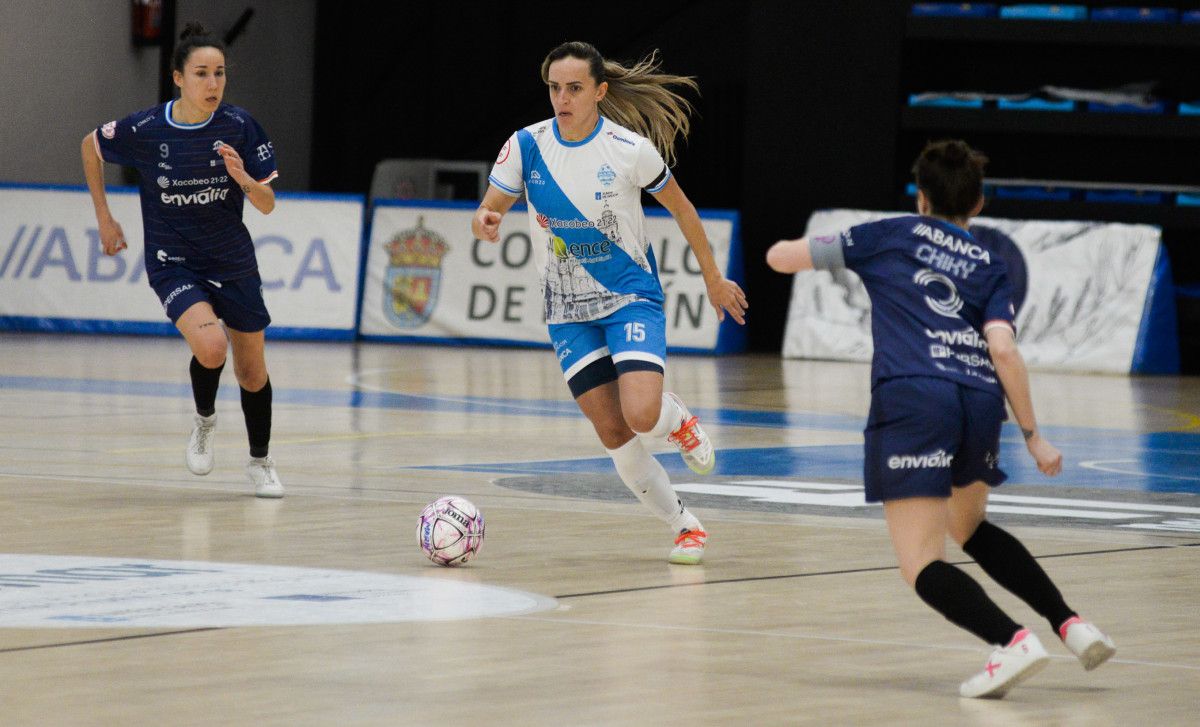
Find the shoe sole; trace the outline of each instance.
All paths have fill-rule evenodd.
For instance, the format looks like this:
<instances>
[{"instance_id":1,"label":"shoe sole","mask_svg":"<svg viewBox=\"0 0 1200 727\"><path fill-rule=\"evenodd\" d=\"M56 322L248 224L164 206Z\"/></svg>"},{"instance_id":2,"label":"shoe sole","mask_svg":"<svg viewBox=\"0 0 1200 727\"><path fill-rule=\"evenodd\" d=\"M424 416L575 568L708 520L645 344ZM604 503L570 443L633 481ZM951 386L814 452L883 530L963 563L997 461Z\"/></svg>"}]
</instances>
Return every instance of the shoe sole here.
<instances>
[{"instance_id":1,"label":"shoe sole","mask_svg":"<svg viewBox=\"0 0 1200 727\"><path fill-rule=\"evenodd\" d=\"M691 565L699 565L702 559L702 556L671 555L668 560L670 564Z\"/></svg>"},{"instance_id":2,"label":"shoe sole","mask_svg":"<svg viewBox=\"0 0 1200 727\"><path fill-rule=\"evenodd\" d=\"M209 474L212 470L214 468L210 465L207 469L199 470L193 468L190 463L185 462L188 469L193 475L202 476Z\"/></svg>"},{"instance_id":3,"label":"shoe sole","mask_svg":"<svg viewBox=\"0 0 1200 727\"><path fill-rule=\"evenodd\" d=\"M281 489L277 491L256 491L255 496L259 498L270 499L279 499L284 497L284 491Z\"/></svg>"},{"instance_id":4,"label":"shoe sole","mask_svg":"<svg viewBox=\"0 0 1200 727\"><path fill-rule=\"evenodd\" d=\"M692 471L697 474L702 475L706 475L712 472L715 467L715 457L713 461L707 468L702 469L692 465L690 462L685 462Z\"/></svg>"},{"instance_id":5,"label":"shoe sole","mask_svg":"<svg viewBox=\"0 0 1200 727\"><path fill-rule=\"evenodd\" d=\"M1092 644L1078 657L1086 671L1092 671L1104 663L1116 653L1116 649L1106 644L1102 641L1097 641Z\"/></svg>"},{"instance_id":6,"label":"shoe sole","mask_svg":"<svg viewBox=\"0 0 1200 727\"><path fill-rule=\"evenodd\" d=\"M1047 666L1050 660L1048 654L1027 665L1024 669L1002 684L997 685L988 692L965 698L999 699L1005 696L1009 691L1028 679L1034 676Z\"/></svg>"}]
</instances>

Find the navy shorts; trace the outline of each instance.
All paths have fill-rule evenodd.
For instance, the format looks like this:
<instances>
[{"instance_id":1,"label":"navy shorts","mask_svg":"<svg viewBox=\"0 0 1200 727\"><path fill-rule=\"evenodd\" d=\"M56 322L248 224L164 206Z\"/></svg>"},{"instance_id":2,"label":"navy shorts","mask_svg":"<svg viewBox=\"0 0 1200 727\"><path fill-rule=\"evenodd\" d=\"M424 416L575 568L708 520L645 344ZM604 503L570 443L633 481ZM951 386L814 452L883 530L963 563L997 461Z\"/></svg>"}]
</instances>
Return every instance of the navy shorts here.
<instances>
[{"instance_id":1,"label":"navy shorts","mask_svg":"<svg viewBox=\"0 0 1200 727\"><path fill-rule=\"evenodd\" d=\"M950 497L953 488L983 481L992 486L1001 484L1007 476L998 466L1000 426L1006 417L1003 399L995 394L936 377L900 377L882 382L874 389L865 437L864 480L866 501L875 502L912 497Z\"/></svg>"},{"instance_id":2,"label":"navy shorts","mask_svg":"<svg viewBox=\"0 0 1200 727\"><path fill-rule=\"evenodd\" d=\"M150 279L150 284L158 296L166 314L173 323L177 323L180 316L195 303L202 301L209 302L218 317L224 321L227 327L240 332L257 332L265 329L271 321L263 299L261 278L257 272L245 277L228 281L215 281L202 277L183 267L171 266L156 271Z\"/></svg>"}]
</instances>

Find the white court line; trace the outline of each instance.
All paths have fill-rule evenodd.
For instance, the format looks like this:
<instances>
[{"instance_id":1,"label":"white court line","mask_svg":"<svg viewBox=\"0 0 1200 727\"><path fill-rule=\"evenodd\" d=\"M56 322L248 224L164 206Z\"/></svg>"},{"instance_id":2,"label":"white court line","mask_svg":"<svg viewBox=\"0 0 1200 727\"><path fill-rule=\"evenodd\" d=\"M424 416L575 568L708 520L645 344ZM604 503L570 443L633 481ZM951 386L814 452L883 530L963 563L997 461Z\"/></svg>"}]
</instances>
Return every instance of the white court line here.
<instances>
[{"instance_id":1,"label":"white court line","mask_svg":"<svg viewBox=\"0 0 1200 727\"><path fill-rule=\"evenodd\" d=\"M248 496L248 485L229 484L226 488L158 481L143 482L74 475L46 475L0 472L0 478L43 480L68 483L110 485L123 487L152 488ZM854 518L848 515L841 519L855 521L834 523L790 522L782 519L765 521L737 516L729 517L724 510L714 508L699 508L705 511L705 517L714 521L743 524L858 530L878 529L879 520L874 518ZM440 494L436 491L396 490L391 497L311 492L302 491L322 485L286 485L287 498L306 497L347 501L391 503L402 505L410 503L401 498ZM562 497L517 491L525 497L508 501L499 507L532 512L565 512L600 515L614 515L614 510L571 508L530 507L513 503L543 500L550 502L562 502ZM1141 531L1137 538L1127 543L1119 539L1111 541L1117 545L1146 546L1146 538L1155 538L1157 548L1181 548L1170 541L1180 540L1181 533ZM1049 534L1038 536L1045 540L1079 546L1080 539ZM628 517L658 520L653 514L636 509L621 515ZM783 516L827 519L823 516L808 513L778 513ZM497 493L478 493L477 497L503 497ZM486 483L498 487L492 479ZM623 504L613 500L612 505ZM1103 531L1115 535L1113 531Z\"/></svg>"},{"instance_id":2,"label":"white court line","mask_svg":"<svg viewBox=\"0 0 1200 727\"><path fill-rule=\"evenodd\" d=\"M824 641L917 648L934 651L952 651L976 653L986 653L990 647L965 647L946 645L937 645L880 639L869 639L747 629L730 629L682 626L675 624L655 624L577 619L567 617L557 618L530 616L499 616L494 618L576 625L603 626L638 629L644 629L761 637ZM1195 665L1155 662L1113 658L1108 663L1200 671L1200 666ZM1076 662L1076 657L1056 654L1049 658Z\"/></svg>"},{"instance_id":3,"label":"white court line","mask_svg":"<svg viewBox=\"0 0 1200 727\"><path fill-rule=\"evenodd\" d=\"M79 476L38 475L0 472L0 478L43 480L68 483L109 485L150 489L154 488L245 496L249 497L249 485L231 484L226 488L157 481L153 483ZM622 513L611 510L584 509L576 507L562 508L527 506L522 503L541 501L563 503L562 497L517 491L511 491L518 493L513 499L496 506L520 511L604 515L619 514L624 517L658 520L654 514L638 510ZM285 484L286 494L285 499L303 497L358 502L374 502L401 505L418 505L403 498L443 494L441 491L395 491L392 497L344 494L333 494L299 491L321 486ZM812 522L797 523L780 520L767 521L738 517L726 517L719 514L709 515L705 516L714 521L743 524L771 526L814 527ZM840 523L820 524L822 528L859 530L878 527L877 521L862 519L862 525ZM471 497L488 498L506 497L500 493L480 493ZM1140 535L1173 539L1169 536L1150 533ZM632 504L612 501L613 505ZM501 487L488 480L486 484ZM1143 540L1136 540L1136 544L1144 544ZM1064 542L1077 543L1067 538Z\"/></svg>"},{"instance_id":4,"label":"white court line","mask_svg":"<svg viewBox=\"0 0 1200 727\"><path fill-rule=\"evenodd\" d=\"M989 510L993 509L991 503L1000 502L1023 504L1043 505L1082 506L1090 508L1158 512L1168 512L1194 514L1200 514L1200 508L1164 505L1157 505L1085 499L1056 498L1050 497L1009 495L990 493L989 498Z\"/></svg>"},{"instance_id":5,"label":"white court line","mask_svg":"<svg viewBox=\"0 0 1200 727\"><path fill-rule=\"evenodd\" d=\"M751 485L782 488L798 488L834 491L863 490L862 485L839 484L804 481L771 480L757 479L739 479L723 484L736 485ZM701 484L699 483L672 483L677 487L681 484Z\"/></svg>"},{"instance_id":6,"label":"white court line","mask_svg":"<svg viewBox=\"0 0 1200 727\"><path fill-rule=\"evenodd\" d=\"M1117 474L1146 477L1153 477L1173 479L1192 480L1200 481L1200 477L1177 475L1159 474L1140 471L1131 471L1101 466L1108 463L1132 463L1137 461L1133 459L1114 459L1112 460L1101 460L1081 461L1079 466L1089 469ZM1186 454L1196 454L1193 451ZM1153 450L1143 450L1146 451L1155 451Z\"/></svg>"},{"instance_id":7,"label":"white court line","mask_svg":"<svg viewBox=\"0 0 1200 727\"><path fill-rule=\"evenodd\" d=\"M1144 518L1153 517L1153 514L1137 514L1130 512L1118 512L1099 510L1076 509L1040 507L1012 506L988 503L987 513L1025 514L1051 517L1080 518L1103 520L1120 520L1134 518ZM1086 501L1080 501L1078 505L1087 505Z\"/></svg>"}]
</instances>

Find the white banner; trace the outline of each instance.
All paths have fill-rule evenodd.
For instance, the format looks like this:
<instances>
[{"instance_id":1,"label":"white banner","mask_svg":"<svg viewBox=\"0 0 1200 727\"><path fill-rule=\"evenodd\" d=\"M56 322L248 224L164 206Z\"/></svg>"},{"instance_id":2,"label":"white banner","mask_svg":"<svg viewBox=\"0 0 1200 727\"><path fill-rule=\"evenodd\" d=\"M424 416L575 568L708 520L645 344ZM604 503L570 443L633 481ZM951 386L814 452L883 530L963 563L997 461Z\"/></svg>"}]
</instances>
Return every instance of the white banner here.
<instances>
[{"instance_id":1,"label":"white banner","mask_svg":"<svg viewBox=\"0 0 1200 727\"><path fill-rule=\"evenodd\" d=\"M109 190L110 209L124 231L130 248L114 257L103 256L89 193L75 189L15 188L0 188L0 323L7 327L46 330L101 330L117 332L174 331L146 279L140 204L136 191ZM362 200L354 197L280 193L275 211L265 217L247 204L245 222L255 241L266 303L273 321L267 335L348 338L353 337L362 229Z\"/></svg>"},{"instance_id":2,"label":"white banner","mask_svg":"<svg viewBox=\"0 0 1200 727\"><path fill-rule=\"evenodd\" d=\"M1162 233L1154 226L1088 222L1022 221L978 217L972 223L973 233L982 227L991 239L1007 237L1015 245L1009 278L1028 280L1024 292L1016 285L1018 342L1029 366L1063 371L1129 373ZM860 278L845 269L834 274L827 271L800 273L794 279L783 348L784 357L869 362L873 353L870 328L870 303ZM904 214L846 210L823 210L810 216L806 236L832 234L861 223Z\"/></svg>"},{"instance_id":3,"label":"white banner","mask_svg":"<svg viewBox=\"0 0 1200 727\"><path fill-rule=\"evenodd\" d=\"M500 242L496 244L475 240L469 228L476 204L378 202L372 219L360 332L367 336L393 338L465 339L474 341L549 344L543 316L542 294L532 246L529 231L527 213L519 208L505 216L500 228ZM670 349L717 350L719 324L708 300L701 272L681 232L671 216L647 209L647 226L666 297L667 341ZM719 268L728 270L736 217L730 213L700 213Z\"/></svg>"}]
</instances>

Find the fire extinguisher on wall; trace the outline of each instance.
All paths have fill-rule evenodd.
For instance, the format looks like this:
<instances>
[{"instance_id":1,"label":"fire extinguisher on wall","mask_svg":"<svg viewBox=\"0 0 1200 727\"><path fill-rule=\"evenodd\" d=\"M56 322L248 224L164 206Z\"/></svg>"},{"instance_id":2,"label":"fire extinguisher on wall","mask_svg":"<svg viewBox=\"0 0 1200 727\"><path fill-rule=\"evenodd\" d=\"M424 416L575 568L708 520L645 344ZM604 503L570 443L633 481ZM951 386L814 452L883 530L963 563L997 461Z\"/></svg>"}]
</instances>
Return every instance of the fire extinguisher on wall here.
<instances>
[{"instance_id":1,"label":"fire extinguisher on wall","mask_svg":"<svg viewBox=\"0 0 1200 727\"><path fill-rule=\"evenodd\" d=\"M160 44L162 37L163 0L131 0L132 43L136 46L147 46Z\"/></svg>"}]
</instances>

